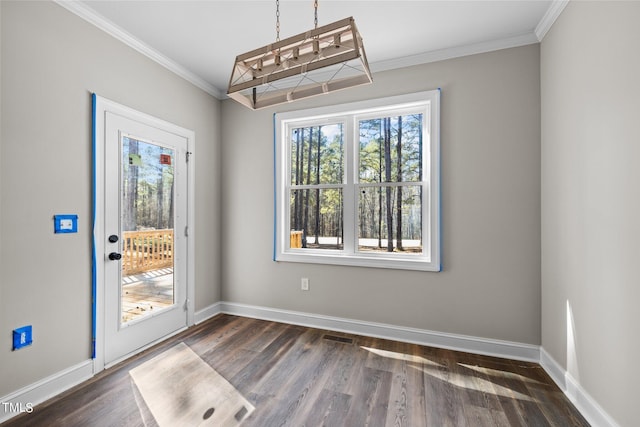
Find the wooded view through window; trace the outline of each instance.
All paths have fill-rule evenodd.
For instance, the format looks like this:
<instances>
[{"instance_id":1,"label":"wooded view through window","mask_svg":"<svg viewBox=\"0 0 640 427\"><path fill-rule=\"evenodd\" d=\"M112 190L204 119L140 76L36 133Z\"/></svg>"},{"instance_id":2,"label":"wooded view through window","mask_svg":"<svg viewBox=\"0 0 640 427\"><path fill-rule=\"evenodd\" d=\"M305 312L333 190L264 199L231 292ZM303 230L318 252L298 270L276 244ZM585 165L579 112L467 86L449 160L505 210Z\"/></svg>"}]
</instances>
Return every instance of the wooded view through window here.
<instances>
[{"instance_id":1,"label":"wooded view through window","mask_svg":"<svg viewBox=\"0 0 640 427\"><path fill-rule=\"evenodd\" d=\"M323 126L296 128L291 131L291 199L290 208L291 228L295 235L299 233L299 244L293 244L302 248L343 249L343 203L344 157L343 130L342 124L331 124Z\"/></svg>"},{"instance_id":2,"label":"wooded view through window","mask_svg":"<svg viewBox=\"0 0 640 427\"><path fill-rule=\"evenodd\" d=\"M421 190L422 172L422 114L372 118L358 121L359 147L358 251L410 252L417 253L422 252L422 194ZM344 138L343 125L339 123L326 125L295 128L291 130L291 176L290 227L294 235L299 234L299 248L342 249L344 237L343 228L343 206L344 158Z\"/></svg>"},{"instance_id":3,"label":"wooded view through window","mask_svg":"<svg viewBox=\"0 0 640 427\"><path fill-rule=\"evenodd\" d=\"M122 199L123 211L122 231L134 231L160 229L172 229L174 220L174 169L171 163L174 154L173 150L125 136L122 141L123 146L122 153L123 158L122 162L123 192Z\"/></svg>"},{"instance_id":4,"label":"wooded view through window","mask_svg":"<svg viewBox=\"0 0 640 427\"><path fill-rule=\"evenodd\" d=\"M358 247L359 251L422 252L422 194L421 190L422 172L422 114L415 114L359 120L359 193L358 214L359 224Z\"/></svg>"},{"instance_id":5,"label":"wooded view through window","mask_svg":"<svg viewBox=\"0 0 640 427\"><path fill-rule=\"evenodd\" d=\"M276 177L281 177L276 196L285 212L275 220L283 232L276 232L281 255L276 259L299 260L306 262L332 262L359 265L357 259L366 260L365 265L372 265L373 260L398 260L426 264L409 268L439 270L438 235L439 208L437 159L439 155L437 140L437 128L439 91L428 92L427 100L369 110L365 109L306 117L297 118L297 113L284 113L295 118L275 120L281 141L276 147Z\"/></svg>"}]
</instances>

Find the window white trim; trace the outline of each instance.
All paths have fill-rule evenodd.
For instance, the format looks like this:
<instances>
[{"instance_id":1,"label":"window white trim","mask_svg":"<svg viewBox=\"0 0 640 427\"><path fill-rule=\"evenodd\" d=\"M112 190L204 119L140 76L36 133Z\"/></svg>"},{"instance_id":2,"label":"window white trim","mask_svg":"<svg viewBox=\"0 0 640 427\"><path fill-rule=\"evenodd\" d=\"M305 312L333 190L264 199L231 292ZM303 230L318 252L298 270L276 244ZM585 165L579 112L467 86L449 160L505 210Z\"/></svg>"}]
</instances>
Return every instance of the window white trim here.
<instances>
[{"instance_id":1,"label":"window white trim","mask_svg":"<svg viewBox=\"0 0 640 427\"><path fill-rule=\"evenodd\" d=\"M274 247L274 261L280 261L428 271L441 271L440 182L440 89L429 91L339 105L275 114L274 119L275 214ZM394 114L410 109L414 111L417 107L424 110L425 127L423 131L423 169L425 173L420 184L423 192L422 219L422 234L428 238L423 241L423 254L383 253L365 253L356 251L357 203L354 190L358 185L356 173L358 169L358 144L345 144L345 183L321 185L327 187L344 189L344 246L342 250L319 249L289 249L289 202L287 189L290 178L290 163L288 159L288 128L295 127L316 126L322 121L333 123L339 122L344 123L344 138L356 138L356 120L387 113L392 109ZM353 152L346 153L350 146Z\"/></svg>"}]
</instances>

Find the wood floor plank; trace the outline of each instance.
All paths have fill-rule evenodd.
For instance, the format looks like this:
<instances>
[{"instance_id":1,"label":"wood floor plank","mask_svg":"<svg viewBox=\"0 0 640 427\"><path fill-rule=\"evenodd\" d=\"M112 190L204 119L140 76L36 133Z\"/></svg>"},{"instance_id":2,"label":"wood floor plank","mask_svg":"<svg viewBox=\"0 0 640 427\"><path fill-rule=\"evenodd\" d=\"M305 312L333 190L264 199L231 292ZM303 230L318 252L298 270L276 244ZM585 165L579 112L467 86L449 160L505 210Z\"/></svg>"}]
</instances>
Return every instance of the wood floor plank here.
<instances>
[{"instance_id":1,"label":"wood floor plank","mask_svg":"<svg viewBox=\"0 0 640 427\"><path fill-rule=\"evenodd\" d=\"M386 424L399 427L406 426L422 427L426 425L425 391L423 378L422 361L414 354L416 345L397 342L391 348L390 355L393 360L392 369L394 375L389 396L389 403Z\"/></svg>"},{"instance_id":2,"label":"wood floor plank","mask_svg":"<svg viewBox=\"0 0 640 427\"><path fill-rule=\"evenodd\" d=\"M200 355L211 362L215 362L218 359L224 358L227 354L240 348L245 348L251 340L259 339L261 330L265 327L266 324L256 323L251 319L240 319L239 321L233 322L227 330L222 335L218 336L216 341L209 343L209 346L202 348ZM196 347L194 351L201 350L195 346L192 347Z\"/></svg>"},{"instance_id":3,"label":"wood floor plank","mask_svg":"<svg viewBox=\"0 0 640 427\"><path fill-rule=\"evenodd\" d=\"M427 426L426 414L427 410L426 397L426 391L424 381L424 364L425 360L421 355L420 346L415 345L411 345L409 349L411 358L407 363L407 391L410 400L408 416L412 426Z\"/></svg>"},{"instance_id":4,"label":"wood floor plank","mask_svg":"<svg viewBox=\"0 0 640 427\"><path fill-rule=\"evenodd\" d=\"M351 425L374 426L384 426L387 414L389 403L389 392L391 388L392 373L388 371L374 369L363 366L359 375L357 384L359 392L353 394L349 410L345 419L345 426Z\"/></svg>"},{"instance_id":5,"label":"wood floor plank","mask_svg":"<svg viewBox=\"0 0 640 427\"><path fill-rule=\"evenodd\" d=\"M360 364L366 360L367 352L355 344L352 346L343 345L336 358L335 364L332 372L327 373L328 379L325 386L328 390L349 395L349 385L354 383L359 374Z\"/></svg>"},{"instance_id":6,"label":"wood floor plank","mask_svg":"<svg viewBox=\"0 0 640 427\"><path fill-rule=\"evenodd\" d=\"M437 364L426 371L427 375L427 381L433 382L434 386L430 394L432 399L437 393L442 395L441 399L436 400L446 411L441 413L434 421L436 426L441 421L445 425L460 426L473 425L468 423L465 413L465 389L460 386L460 380L455 368L457 360L454 354L450 350L442 349L436 349L434 353ZM436 409L440 409L432 403L428 402L428 411Z\"/></svg>"},{"instance_id":7,"label":"wood floor plank","mask_svg":"<svg viewBox=\"0 0 640 427\"><path fill-rule=\"evenodd\" d=\"M230 382L236 386L241 393L246 393L252 391L256 383L262 379L278 361L280 357L286 354L295 343L296 339L304 332L300 328L285 326L282 331L263 351L259 353L252 363L248 365L230 379Z\"/></svg>"},{"instance_id":8,"label":"wood floor plank","mask_svg":"<svg viewBox=\"0 0 640 427\"><path fill-rule=\"evenodd\" d=\"M304 415L303 420L294 420L294 425L323 426L335 426L342 425L350 407L352 396L326 389L322 389L316 398L314 403Z\"/></svg>"},{"instance_id":9,"label":"wood floor plank","mask_svg":"<svg viewBox=\"0 0 640 427\"><path fill-rule=\"evenodd\" d=\"M280 422L288 421L293 425L304 425L308 412L314 409L316 402L322 391L327 380L327 374L335 363L337 353L341 347L341 343L329 342L322 339L322 334L317 331L309 331L296 351L292 349L284 360L280 363L275 371L281 372L280 378L273 376L261 384L261 389L273 390L286 389L291 401L290 413L287 419Z\"/></svg>"},{"instance_id":10,"label":"wood floor plank","mask_svg":"<svg viewBox=\"0 0 640 427\"><path fill-rule=\"evenodd\" d=\"M295 343L291 347L285 356L283 354L267 375L253 387L252 391L256 393L265 395L274 393L286 386L289 390L290 394L295 394L299 392L301 386L304 387L305 383L296 385L295 380L299 383L301 378L312 375L309 371L317 363L321 361L322 355L322 351L309 351L312 348L320 350L321 342L321 334L308 332L299 336ZM293 385L296 389L290 389Z\"/></svg>"},{"instance_id":11,"label":"wood floor plank","mask_svg":"<svg viewBox=\"0 0 640 427\"><path fill-rule=\"evenodd\" d=\"M1 425L5 427L24 426L110 426L155 427L157 423L132 381L130 370L183 342L202 360L228 381L255 409L241 424L246 427L283 426L410 426L414 427L551 426L589 426L586 421L541 367L536 364L328 331L222 314L189 329L97 375L90 380L34 408L34 413L21 415Z\"/></svg>"}]
</instances>

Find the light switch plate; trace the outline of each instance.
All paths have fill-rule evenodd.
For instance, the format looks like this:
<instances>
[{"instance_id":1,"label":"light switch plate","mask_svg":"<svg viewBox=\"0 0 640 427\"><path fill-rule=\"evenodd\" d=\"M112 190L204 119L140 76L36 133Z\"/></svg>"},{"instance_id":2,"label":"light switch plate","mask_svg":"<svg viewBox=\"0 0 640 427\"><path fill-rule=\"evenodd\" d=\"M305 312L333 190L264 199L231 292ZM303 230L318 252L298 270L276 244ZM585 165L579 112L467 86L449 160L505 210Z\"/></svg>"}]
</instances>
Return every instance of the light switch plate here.
<instances>
[{"instance_id":1,"label":"light switch plate","mask_svg":"<svg viewBox=\"0 0 640 427\"><path fill-rule=\"evenodd\" d=\"M66 215L54 215L54 233L77 233L77 224L78 216L76 215L64 214Z\"/></svg>"}]
</instances>

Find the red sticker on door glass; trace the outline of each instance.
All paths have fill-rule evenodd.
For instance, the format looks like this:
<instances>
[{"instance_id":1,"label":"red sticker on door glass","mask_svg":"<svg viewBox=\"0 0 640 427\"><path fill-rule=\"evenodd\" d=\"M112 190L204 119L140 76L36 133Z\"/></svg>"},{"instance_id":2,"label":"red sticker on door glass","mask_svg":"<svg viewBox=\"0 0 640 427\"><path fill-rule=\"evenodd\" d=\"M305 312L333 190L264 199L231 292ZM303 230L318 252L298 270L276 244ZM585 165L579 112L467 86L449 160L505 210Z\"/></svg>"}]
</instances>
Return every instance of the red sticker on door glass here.
<instances>
[{"instance_id":1,"label":"red sticker on door glass","mask_svg":"<svg viewBox=\"0 0 640 427\"><path fill-rule=\"evenodd\" d=\"M168 154L160 154L160 164L169 165L171 165L171 156Z\"/></svg>"}]
</instances>

